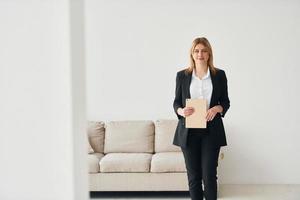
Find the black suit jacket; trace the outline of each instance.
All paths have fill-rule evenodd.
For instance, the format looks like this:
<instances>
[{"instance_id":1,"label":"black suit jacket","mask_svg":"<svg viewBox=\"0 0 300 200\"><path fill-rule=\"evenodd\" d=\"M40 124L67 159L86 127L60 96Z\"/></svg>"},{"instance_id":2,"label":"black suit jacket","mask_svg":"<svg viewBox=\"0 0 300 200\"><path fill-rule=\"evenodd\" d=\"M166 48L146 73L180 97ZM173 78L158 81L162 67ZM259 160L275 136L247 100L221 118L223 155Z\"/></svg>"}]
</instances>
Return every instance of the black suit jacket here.
<instances>
[{"instance_id":1,"label":"black suit jacket","mask_svg":"<svg viewBox=\"0 0 300 200\"><path fill-rule=\"evenodd\" d=\"M227 83L227 79L224 71L220 69L216 69L218 70L214 76L210 70L210 72L213 88L211 100L209 107L210 108L216 105L221 105L223 108L223 112L216 115L212 121L207 122L208 134L206 138L207 144L212 147L226 146L227 144L222 118L230 107L230 101L228 97ZM180 70L182 71L177 72L176 82L175 97L173 105L174 110L178 118L178 122L173 141L173 144L185 148L187 144L188 128L185 128L185 118L177 114L177 108L185 108L186 99L191 98L190 93L190 86L192 75L192 73L185 74L185 70Z\"/></svg>"}]
</instances>

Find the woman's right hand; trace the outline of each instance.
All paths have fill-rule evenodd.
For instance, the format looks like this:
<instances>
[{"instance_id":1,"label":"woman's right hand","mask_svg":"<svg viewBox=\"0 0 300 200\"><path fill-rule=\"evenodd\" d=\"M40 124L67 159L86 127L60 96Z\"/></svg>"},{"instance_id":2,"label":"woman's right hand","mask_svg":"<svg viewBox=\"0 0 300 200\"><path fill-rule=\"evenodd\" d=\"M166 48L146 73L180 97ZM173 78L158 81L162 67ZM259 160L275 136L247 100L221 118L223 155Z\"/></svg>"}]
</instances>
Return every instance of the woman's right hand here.
<instances>
[{"instance_id":1,"label":"woman's right hand","mask_svg":"<svg viewBox=\"0 0 300 200\"><path fill-rule=\"evenodd\" d=\"M184 117L186 117L192 115L194 112L195 111L193 107L186 107L184 108L178 108L177 113L178 111L178 114Z\"/></svg>"}]
</instances>

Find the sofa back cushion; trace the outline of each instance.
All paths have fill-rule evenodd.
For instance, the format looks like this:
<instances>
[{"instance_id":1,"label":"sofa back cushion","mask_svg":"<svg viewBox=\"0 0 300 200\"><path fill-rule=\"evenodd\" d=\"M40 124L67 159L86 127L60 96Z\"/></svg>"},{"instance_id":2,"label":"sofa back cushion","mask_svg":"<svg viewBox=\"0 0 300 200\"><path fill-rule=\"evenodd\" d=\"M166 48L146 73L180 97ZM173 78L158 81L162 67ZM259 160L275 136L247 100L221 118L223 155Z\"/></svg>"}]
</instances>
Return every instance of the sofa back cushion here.
<instances>
[{"instance_id":1,"label":"sofa back cushion","mask_svg":"<svg viewBox=\"0 0 300 200\"><path fill-rule=\"evenodd\" d=\"M139 120L141 121L113 121L106 123L105 128L105 140L104 153L154 153L154 123L151 121L145 121Z\"/></svg>"},{"instance_id":2,"label":"sofa back cushion","mask_svg":"<svg viewBox=\"0 0 300 200\"><path fill-rule=\"evenodd\" d=\"M88 121L87 128L88 136L88 140L90 145L95 153L103 153L104 151L104 137L105 131L104 126L104 122Z\"/></svg>"},{"instance_id":3,"label":"sofa back cushion","mask_svg":"<svg viewBox=\"0 0 300 200\"><path fill-rule=\"evenodd\" d=\"M181 151L180 147L173 145L173 139L175 132L177 126L178 120L156 120L155 123L155 152L176 152Z\"/></svg>"}]
</instances>

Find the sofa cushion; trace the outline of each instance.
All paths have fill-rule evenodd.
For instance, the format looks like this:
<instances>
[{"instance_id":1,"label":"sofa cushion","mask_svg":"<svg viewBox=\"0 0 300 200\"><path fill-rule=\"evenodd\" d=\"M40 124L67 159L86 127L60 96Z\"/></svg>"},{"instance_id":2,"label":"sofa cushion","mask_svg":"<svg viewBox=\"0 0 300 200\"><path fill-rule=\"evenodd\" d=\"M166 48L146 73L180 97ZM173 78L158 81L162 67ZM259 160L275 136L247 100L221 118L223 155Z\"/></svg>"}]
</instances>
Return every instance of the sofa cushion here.
<instances>
[{"instance_id":1,"label":"sofa cushion","mask_svg":"<svg viewBox=\"0 0 300 200\"><path fill-rule=\"evenodd\" d=\"M182 152L164 152L160 153L156 153L152 156L151 167L151 172L186 172L184 157Z\"/></svg>"},{"instance_id":2,"label":"sofa cushion","mask_svg":"<svg viewBox=\"0 0 300 200\"><path fill-rule=\"evenodd\" d=\"M87 141L87 150L89 154L94 153L94 151L91 146L89 141Z\"/></svg>"},{"instance_id":3,"label":"sofa cushion","mask_svg":"<svg viewBox=\"0 0 300 200\"><path fill-rule=\"evenodd\" d=\"M155 123L155 152L179 152L181 151L180 147L173 145L173 140L178 120L156 120Z\"/></svg>"},{"instance_id":4,"label":"sofa cushion","mask_svg":"<svg viewBox=\"0 0 300 200\"><path fill-rule=\"evenodd\" d=\"M154 153L154 123L151 121L112 121L105 124L105 142L104 153Z\"/></svg>"},{"instance_id":5,"label":"sofa cushion","mask_svg":"<svg viewBox=\"0 0 300 200\"><path fill-rule=\"evenodd\" d=\"M104 155L105 154L99 153L94 153L92 154L88 154L88 167L89 173L99 173L100 169L99 164L99 162Z\"/></svg>"},{"instance_id":6,"label":"sofa cushion","mask_svg":"<svg viewBox=\"0 0 300 200\"><path fill-rule=\"evenodd\" d=\"M103 153L104 151L104 137L105 131L104 126L104 122L88 121L87 131L88 133L88 140L92 148L95 153Z\"/></svg>"},{"instance_id":7,"label":"sofa cushion","mask_svg":"<svg viewBox=\"0 0 300 200\"><path fill-rule=\"evenodd\" d=\"M144 153L111 153L107 154L101 159L100 164L100 172L149 172L150 170L150 165L152 154Z\"/></svg>"}]
</instances>

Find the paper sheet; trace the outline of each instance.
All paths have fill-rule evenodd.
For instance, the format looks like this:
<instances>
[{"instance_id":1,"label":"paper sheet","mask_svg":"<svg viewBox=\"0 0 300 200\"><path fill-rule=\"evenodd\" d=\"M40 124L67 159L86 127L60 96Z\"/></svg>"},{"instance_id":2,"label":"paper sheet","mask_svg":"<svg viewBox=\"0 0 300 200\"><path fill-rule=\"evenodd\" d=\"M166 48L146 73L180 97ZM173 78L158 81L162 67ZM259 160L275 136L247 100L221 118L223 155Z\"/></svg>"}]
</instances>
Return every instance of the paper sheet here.
<instances>
[{"instance_id":1,"label":"paper sheet","mask_svg":"<svg viewBox=\"0 0 300 200\"><path fill-rule=\"evenodd\" d=\"M207 107L207 100L205 99L186 99L186 107L193 107L195 110L193 114L185 118L186 122L186 128L206 128L207 122L205 118L206 117Z\"/></svg>"}]
</instances>

